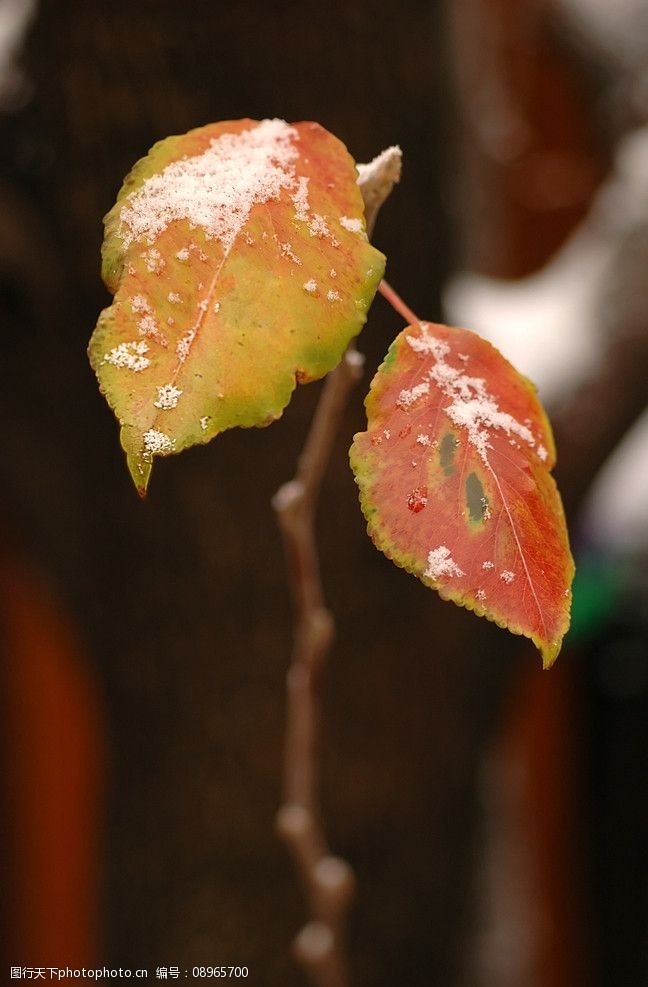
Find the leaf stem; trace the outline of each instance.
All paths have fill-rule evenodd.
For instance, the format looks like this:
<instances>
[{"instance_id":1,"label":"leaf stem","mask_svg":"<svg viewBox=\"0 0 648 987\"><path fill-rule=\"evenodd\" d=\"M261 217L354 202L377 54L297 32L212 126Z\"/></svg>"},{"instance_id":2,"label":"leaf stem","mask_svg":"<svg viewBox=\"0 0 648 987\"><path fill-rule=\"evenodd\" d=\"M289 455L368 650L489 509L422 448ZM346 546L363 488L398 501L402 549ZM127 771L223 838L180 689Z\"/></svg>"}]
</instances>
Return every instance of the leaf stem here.
<instances>
[{"instance_id":1,"label":"leaf stem","mask_svg":"<svg viewBox=\"0 0 648 987\"><path fill-rule=\"evenodd\" d=\"M403 300L384 278L380 283L378 290L391 305L399 315L401 315L408 325L418 324L420 320L412 311Z\"/></svg>"}]
</instances>

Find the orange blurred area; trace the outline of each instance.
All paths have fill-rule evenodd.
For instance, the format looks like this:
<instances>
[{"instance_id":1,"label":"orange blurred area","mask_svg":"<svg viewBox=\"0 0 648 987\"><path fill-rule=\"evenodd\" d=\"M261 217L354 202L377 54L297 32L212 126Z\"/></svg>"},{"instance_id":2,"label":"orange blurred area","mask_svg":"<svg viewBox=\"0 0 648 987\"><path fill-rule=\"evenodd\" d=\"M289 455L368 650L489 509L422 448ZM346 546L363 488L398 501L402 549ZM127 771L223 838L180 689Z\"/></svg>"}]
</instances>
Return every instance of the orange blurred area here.
<instances>
[{"instance_id":1,"label":"orange blurred area","mask_svg":"<svg viewBox=\"0 0 648 987\"><path fill-rule=\"evenodd\" d=\"M43 578L36 575L22 559L5 549L0 559L0 657L2 752L2 800L5 836L2 849L4 929L3 948L6 965L52 966L96 965L100 957L100 930L105 780L104 718L93 678L72 626Z\"/></svg>"}]
</instances>

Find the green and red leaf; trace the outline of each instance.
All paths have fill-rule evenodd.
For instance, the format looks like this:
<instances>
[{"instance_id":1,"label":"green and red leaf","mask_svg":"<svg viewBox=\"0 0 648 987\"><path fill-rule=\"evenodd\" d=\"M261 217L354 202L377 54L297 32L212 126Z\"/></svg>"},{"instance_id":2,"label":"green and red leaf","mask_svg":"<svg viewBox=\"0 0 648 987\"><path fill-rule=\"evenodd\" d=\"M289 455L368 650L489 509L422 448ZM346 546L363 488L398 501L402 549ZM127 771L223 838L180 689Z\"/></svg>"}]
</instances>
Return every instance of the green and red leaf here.
<instances>
[{"instance_id":1,"label":"green and red leaf","mask_svg":"<svg viewBox=\"0 0 648 987\"><path fill-rule=\"evenodd\" d=\"M281 415L298 381L307 382L323 376L338 364L350 340L360 332L384 268L384 257L368 243L355 166L343 144L317 124L243 120L210 125L158 143L127 177L114 208L106 215L102 274L115 298L101 314L88 351L103 392L121 424L121 440L135 484L144 493L155 456L176 453L232 427L266 425Z\"/></svg>"},{"instance_id":2,"label":"green and red leaf","mask_svg":"<svg viewBox=\"0 0 648 987\"><path fill-rule=\"evenodd\" d=\"M374 379L367 400L368 430L355 436L350 456L371 538L389 558L449 599L517 633L531 638L541 652L545 668L555 660L568 627L573 567L561 501L550 471L556 461L551 429L532 384L518 373L493 346L469 330L421 323L409 327L396 338Z\"/></svg>"}]
</instances>

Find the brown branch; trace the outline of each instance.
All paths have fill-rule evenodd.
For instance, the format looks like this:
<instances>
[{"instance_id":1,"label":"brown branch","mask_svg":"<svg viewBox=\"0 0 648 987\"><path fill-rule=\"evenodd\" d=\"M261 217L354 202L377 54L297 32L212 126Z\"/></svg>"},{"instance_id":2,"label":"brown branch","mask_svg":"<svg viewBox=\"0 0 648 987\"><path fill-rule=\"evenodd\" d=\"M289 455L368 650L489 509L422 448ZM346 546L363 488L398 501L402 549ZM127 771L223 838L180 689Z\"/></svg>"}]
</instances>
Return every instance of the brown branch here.
<instances>
[{"instance_id":1,"label":"brown branch","mask_svg":"<svg viewBox=\"0 0 648 987\"><path fill-rule=\"evenodd\" d=\"M287 678L287 715L284 770L283 803L277 815L277 828L291 852L307 896L310 918L293 941L295 954L316 987L347 987L350 981L346 941L346 919L354 889L354 877L350 865L330 852L323 829L319 804L319 749L321 680L334 634L334 619L324 603L314 525L317 502L323 477L352 387L362 374L363 358L351 344L339 366L328 376L293 480L283 485L273 499L284 542L295 614L293 655ZM359 166L359 184L364 198L368 234L372 232L378 210L400 176L401 155L399 148L389 148L368 165Z\"/></svg>"},{"instance_id":2,"label":"brown branch","mask_svg":"<svg viewBox=\"0 0 648 987\"><path fill-rule=\"evenodd\" d=\"M318 752L320 718L319 693L320 680L334 632L333 618L324 605L314 528L315 509L322 479L351 388L362 372L362 359L352 349L326 381L295 478L280 489L273 502L283 534L295 611L294 646L291 666L287 678L287 714L283 804L277 816L278 830L288 845L307 893L311 919L296 938L294 946L297 957L310 973L312 982L323 987L343 987L349 982L344 939L344 924L354 885L351 869L345 862L331 855L320 822Z\"/></svg>"}]
</instances>

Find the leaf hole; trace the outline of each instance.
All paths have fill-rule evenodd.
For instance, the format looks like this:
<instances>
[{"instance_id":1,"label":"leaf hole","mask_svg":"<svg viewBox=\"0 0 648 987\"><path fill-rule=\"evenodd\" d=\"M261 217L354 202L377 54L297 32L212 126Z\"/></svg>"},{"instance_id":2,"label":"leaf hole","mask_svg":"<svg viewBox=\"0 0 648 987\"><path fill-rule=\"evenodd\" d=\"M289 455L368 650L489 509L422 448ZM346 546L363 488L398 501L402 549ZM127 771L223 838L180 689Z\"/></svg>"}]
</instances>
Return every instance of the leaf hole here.
<instances>
[{"instance_id":1,"label":"leaf hole","mask_svg":"<svg viewBox=\"0 0 648 987\"><path fill-rule=\"evenodd\" d=\"M454 459L456 450L458 443L456 438L453 433L447 433L442 440L439 449L440 464L446 476L450 476L455 472Z\"/></svg>"},{"instance_id":2,"label":"leaf hole","mask_svg":"<svg viewBox=\"0 0 648 987\"><path fill-rule=\"evenodd\" d=\"M471 523L481 523L490 517L490 513L489 504L482 484L479 478L475 472L472 472L467 475L465 486L466 490L466 499Z\"/></svg>"}]
</instances>

